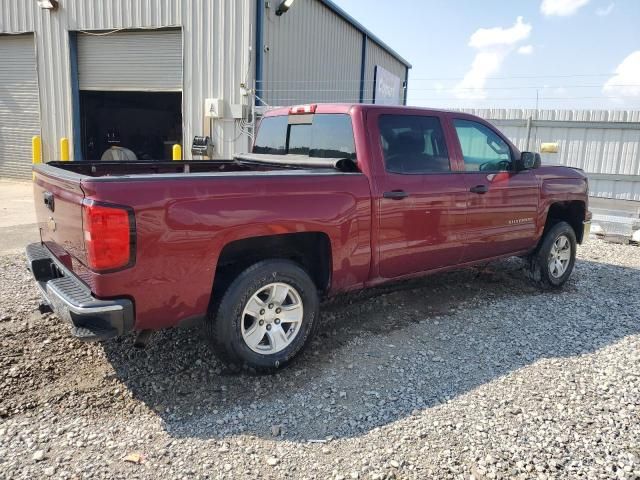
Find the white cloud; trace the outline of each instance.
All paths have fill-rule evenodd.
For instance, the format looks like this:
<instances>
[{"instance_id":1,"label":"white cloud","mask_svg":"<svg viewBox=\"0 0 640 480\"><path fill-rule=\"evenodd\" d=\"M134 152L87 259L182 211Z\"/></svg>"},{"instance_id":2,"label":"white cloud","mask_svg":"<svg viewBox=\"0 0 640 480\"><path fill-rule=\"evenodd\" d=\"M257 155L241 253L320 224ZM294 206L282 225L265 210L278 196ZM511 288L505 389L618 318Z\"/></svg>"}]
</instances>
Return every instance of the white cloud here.
<instances>
[{"instance_id":1,"label":"white cloud","mask_svg":"<svg viewBox=\"0 0 640 480\"><path fill-rule=\"evenodd\" d=\"M518 48L517 53L523 55L530 55L534 52L534 48L533 45L525 45Z\"/></svg>"},{"instance_id":2,"label":"white cloud","mask_svg":"<svg viewBox=\"0 0 640 480\"><path fill-rule=\"evenodd\" d=\"M540 9L543 14L547 16L570 16L574 14L582 7L589 3L589 0L543 0Z\"/></svg>"},{"instance_id":3,"label":"white cloud","mask_svg":"<svg viewBox=\"0 0 640 480\"><path fill-rule=\"evenodd\" d=\"M468 45L474 48L480 49L497 46L512 45L529 37L532 26L523 22L523 17L519 16L512 27L506 29L501 27L487 28L481 28L472 34Z\"/></svg>"},{"instance_id":4,"label":"white cloud","mask_svg":"<svg viewBox=\"0 0 640 480\"><path fill-rule=\"evenodd\" d=\"M462 80L454 89L456 94L459 98L480 99L486 98L487 94L484 89L488 77L497 72L500 68L506 56L506 53L495 51L483 51L476 54L470 69Z\"/></svg>"},{"instance_id":5,"label":"white cloud","mask_svg":"<svg viewBox=\"0 0 640 480\"><path fill-rule=\"evenodd\" d=\"M596 14L599 16L608 16L613 10L615 6L615 3L611 2L607 7L601 8L596 9Z\"/></svg>"},{"instance_id":6,"label":"white cloud","mask_svg":"<svg viewBox=\"0 0 640 480\"><path fill-rule=\"evenodd\" d=\"M604 84L603 89L604 93L614 97L640 97L640 49L629 54L618 66L615 71L615 75Z\"/></svg>"},{"instance_id":7,"label":"white cloud","mask_svg":"<svg viewBox=\"0 0 640 480\"><path fill-rule=\"evenodd\" d=\"M530 35L533 26L524 22L522 17L518 17L514 25L508 28L499 27L491 28L481 28L472 34L469 41L469 46L478 50L470 68L461 82L454 87L453 92L458 98L469 99L484 99L488 95L484 89L488 78L499 71L505 59L515 49L517 44L527 39Z\"/></svg>"}]
</instances>

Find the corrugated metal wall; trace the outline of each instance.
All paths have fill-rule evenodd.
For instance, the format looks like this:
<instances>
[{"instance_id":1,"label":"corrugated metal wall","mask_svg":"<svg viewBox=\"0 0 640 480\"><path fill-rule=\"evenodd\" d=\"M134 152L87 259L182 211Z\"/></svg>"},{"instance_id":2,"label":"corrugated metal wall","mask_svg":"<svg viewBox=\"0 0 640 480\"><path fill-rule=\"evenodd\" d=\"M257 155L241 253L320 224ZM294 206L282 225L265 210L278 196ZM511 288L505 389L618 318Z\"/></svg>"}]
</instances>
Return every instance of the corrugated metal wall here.
<instances>
[{"instance_id":1,"label":"corrugated metal wall","mask_svg":"<svg viewBox=\"0 0 640 480\"><path fill-rule=\"evenodd\" d=\"M22 33L33 32L35 28L34 26L35 12L38 8L35 1L15 0L0 0L0 32L7 33Z\"/></svg>"},{"instance_id":2,"label":"corrugated metal wall","mask_svg":"<svg viewBox=\"0 0 640 480\"><path fill-rule=\"evenodd\" d=\"M270 8L265 9L264 30L265 53L262 87L263 99L270 105L286 105L315 102L359 102L362 76L362 58L364 33L332 10L320 0L298 0L287 13L279 17L274 14L278 2L272 2ZM379 65L398 76L404 83L407 67L373 39L367 37L365 48L364 80L365 86L362 100L366 103L372 103L375 65ZM403 98L399 98L399 103L403 103Z\"/></svg>"},{"instance_id":3,"label":"corrugated metal wall","mask_svg":"<svg viewBox=\"0 0 640 480\"><path fill-rule=\"evenodd\" d=\"M255 35L252 31L255 27L255 2L250 0L183 0L183 18L184 78L183 95L184 137L189 151L193 136L208 131L204 118L204 98L222 98L229 103L249 103L249 98L242 95L240 87L241 82L252 86L255 72L254 65L250 60ZM223 157L230 158L234 152L246 152L249 146L249 139L239 133L234 122L226 121L214 121L213 141L216 145L218 154Z\"/></svg>"},{"instance_id":4,"label":"corrugated metal wall","mask_svg":"<svg viewBox=\"0 0 640 480\"><path fill-rule=\"evenodd\" d=\"M581 168L590 174L590 195L600 197L640 201L640 111L564 110L533 110L478 109L465 111L490 120L504 132L520 150L539 151L542 142L559 142L559 150L558 154L542 154L544 164L560 164ZM529 148L527 146L527 118L532 118Z\"/></svg>"},{"instance_id":5,"label":"corrugated metal wall","mask_svg":"<svg viewBox=\"0 0 640 480\"><path fill-rule=\"evenodd\" d=\"M184 2L179 0L109 0L90 1L76 0L65 0L63 7L68 10L68 26L70 30L94 30L128 28L156 28L160 26L180 26L185 12Z\"/></svg>"},{"instance_id":6,"label":"corrugated metal wall","mask_svg":"<svg viewBox=\"0 0 640 480\"><path fill-rule=\"evenodd\" d=\"M337 15L318 0L303 0L298 2L283 16L275 16L275 8L279 2L271 2L271 8L265 9L264 22L264 41L265 47L262 91L264 100L270 105L289 105L302 103L335 101L344 102L357 102L359 98L362 42L362 34L349 23Z\"/></svg>"},{"instance_id":7,"label":"corrugated metal wall","mask_svg":"<svg viewBox=\"0 0 640 480\"><path fill-rule=\"evenodd\" d=\"M365 68L365 87L363 103L372 103L373 99L374 77L375 66L379 65L400 78L401 84L405 81L406 69L407 67L379 45L370 39L367 38ZM404 91L401 88L399 104L403 104L403 95Z\"/></svg>"},{"instance_id":8,"label":"corrugated metal wall","mask_svg":"<svg viewBox=\"0 0 640 480\"><path fill-rule=\"evenodd\" d=\"M43 159L47 161L59 157L57 145L61 137L72 137L72 108L69 45L69 31L181 27L183 34L184 81L183 88L183 114L184 142L189 146L193 135L207 133L208 125L204 120L204 98L221 97L231 103L248 102L240 93L240 83L247 80L251 83L253 79L249 49L253 36L251 31L255 26L255 2L250 0L136 0L102 0L98 1L66 0L60 2L60 8L54 12L38 8L35 1L17 0L0 0L0 33L11 33L35 31L39 81L41 99L40 103L43 139ZM249 140L239 134L234 122L215 122L213 136L219 155L228 157L234 150L246 150ZM190 158L189 148L184 149L185 157Z\"/></svg>"}]
</instances>

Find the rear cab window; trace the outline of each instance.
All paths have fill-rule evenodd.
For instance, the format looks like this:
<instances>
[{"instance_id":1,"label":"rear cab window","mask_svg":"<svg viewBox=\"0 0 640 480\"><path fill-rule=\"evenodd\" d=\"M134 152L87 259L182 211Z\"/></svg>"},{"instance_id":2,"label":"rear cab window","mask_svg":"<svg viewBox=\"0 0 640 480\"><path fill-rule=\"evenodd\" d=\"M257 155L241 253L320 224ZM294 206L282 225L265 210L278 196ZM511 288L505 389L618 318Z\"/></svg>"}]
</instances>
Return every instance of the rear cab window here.
<instances>
[{"instance_id":1,"label":"rear cab window","mask_svg":"<svg viewBox=\"0 0 640 480\"><path fill-rule=\"evenodd\" d=\"M356 157L354 138L351 117L347 114L309 114L307 115L288 115L265 117L261 120L252 152L258 154L289 155L300 155L315 158L349 159L355 161Z\"/></svg>"},{"instance_id":2,"label":"rear cab window","mask_svg":"<svg viewBox=\"0 0 640 480\"><path fill-rule=\"evenodd\" d=\"M384 114L379 117L378 124L385 165L385 169L390 173L410 174L447 173L451 171L451 166L443 129L439 118L434 116Z\"/></svg>"}]
</instances>

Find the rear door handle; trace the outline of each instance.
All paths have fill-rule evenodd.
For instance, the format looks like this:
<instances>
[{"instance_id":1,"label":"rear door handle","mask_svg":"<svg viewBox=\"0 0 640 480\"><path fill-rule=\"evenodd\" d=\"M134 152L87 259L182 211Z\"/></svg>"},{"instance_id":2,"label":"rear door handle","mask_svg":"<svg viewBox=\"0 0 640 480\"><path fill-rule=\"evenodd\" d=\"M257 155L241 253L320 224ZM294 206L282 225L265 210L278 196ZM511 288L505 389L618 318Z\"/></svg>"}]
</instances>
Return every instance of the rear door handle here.
<instances>
[{"instance_id":1,"label":"rear door handle","mask_svg":"<svg viewBox=\"0 0 640 480\"><path fill-rule=\"evenodd\" d=\"M402 190L392 190L394 191L384 192L383 194L383 198L398 200L400 200L408 197L409 195L408 193Z\"/></svg>"},{"instance_id":2,"label":"rear door handle","mask_svg":"<svg viewBox=\"0 0 640 480\"><path fill-rule=\"evenodd\" d=\"M484 185L477 185L475 186L470 188L470 192L480 194L484 194L488 192L488 186Z\"/></svg>"}]
</instances>

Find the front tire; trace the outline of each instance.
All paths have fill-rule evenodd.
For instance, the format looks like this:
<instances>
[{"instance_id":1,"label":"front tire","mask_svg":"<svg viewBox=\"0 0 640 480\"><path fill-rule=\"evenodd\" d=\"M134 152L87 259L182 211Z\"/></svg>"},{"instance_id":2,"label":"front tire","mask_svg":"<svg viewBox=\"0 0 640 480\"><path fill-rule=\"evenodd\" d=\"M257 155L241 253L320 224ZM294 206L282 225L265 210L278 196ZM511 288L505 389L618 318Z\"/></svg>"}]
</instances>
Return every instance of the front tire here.
<instances>
[{"instance_id":1,"label":"front tire","mask_svg":"<svg viewBox=\"0 0 640 480\"><path fill-rule=\"evenodd\" d=\"M574 268L577 245L575 233L572 227L567 222L558 222L547 230L537 249L529 259L529 271L531 279L542 288L561 288L569 278Z\"/></svg>"},{"instance_id":2,"label":"front tire","mask_svg":"<svg viewBox=\"0 0 640 480\"><path fill-rule=\"evenodd\" d=\"M266 260L254 264L236 277L224 294L215 314L211 312L205 323L205 331L214 352L224 363L235 369L244 367L261 371L270 371L287 365L308 343L316 331L318 322L319 300L316 286L308 274L294 262L287 260Z\"/></svg>"}]
</instances>

